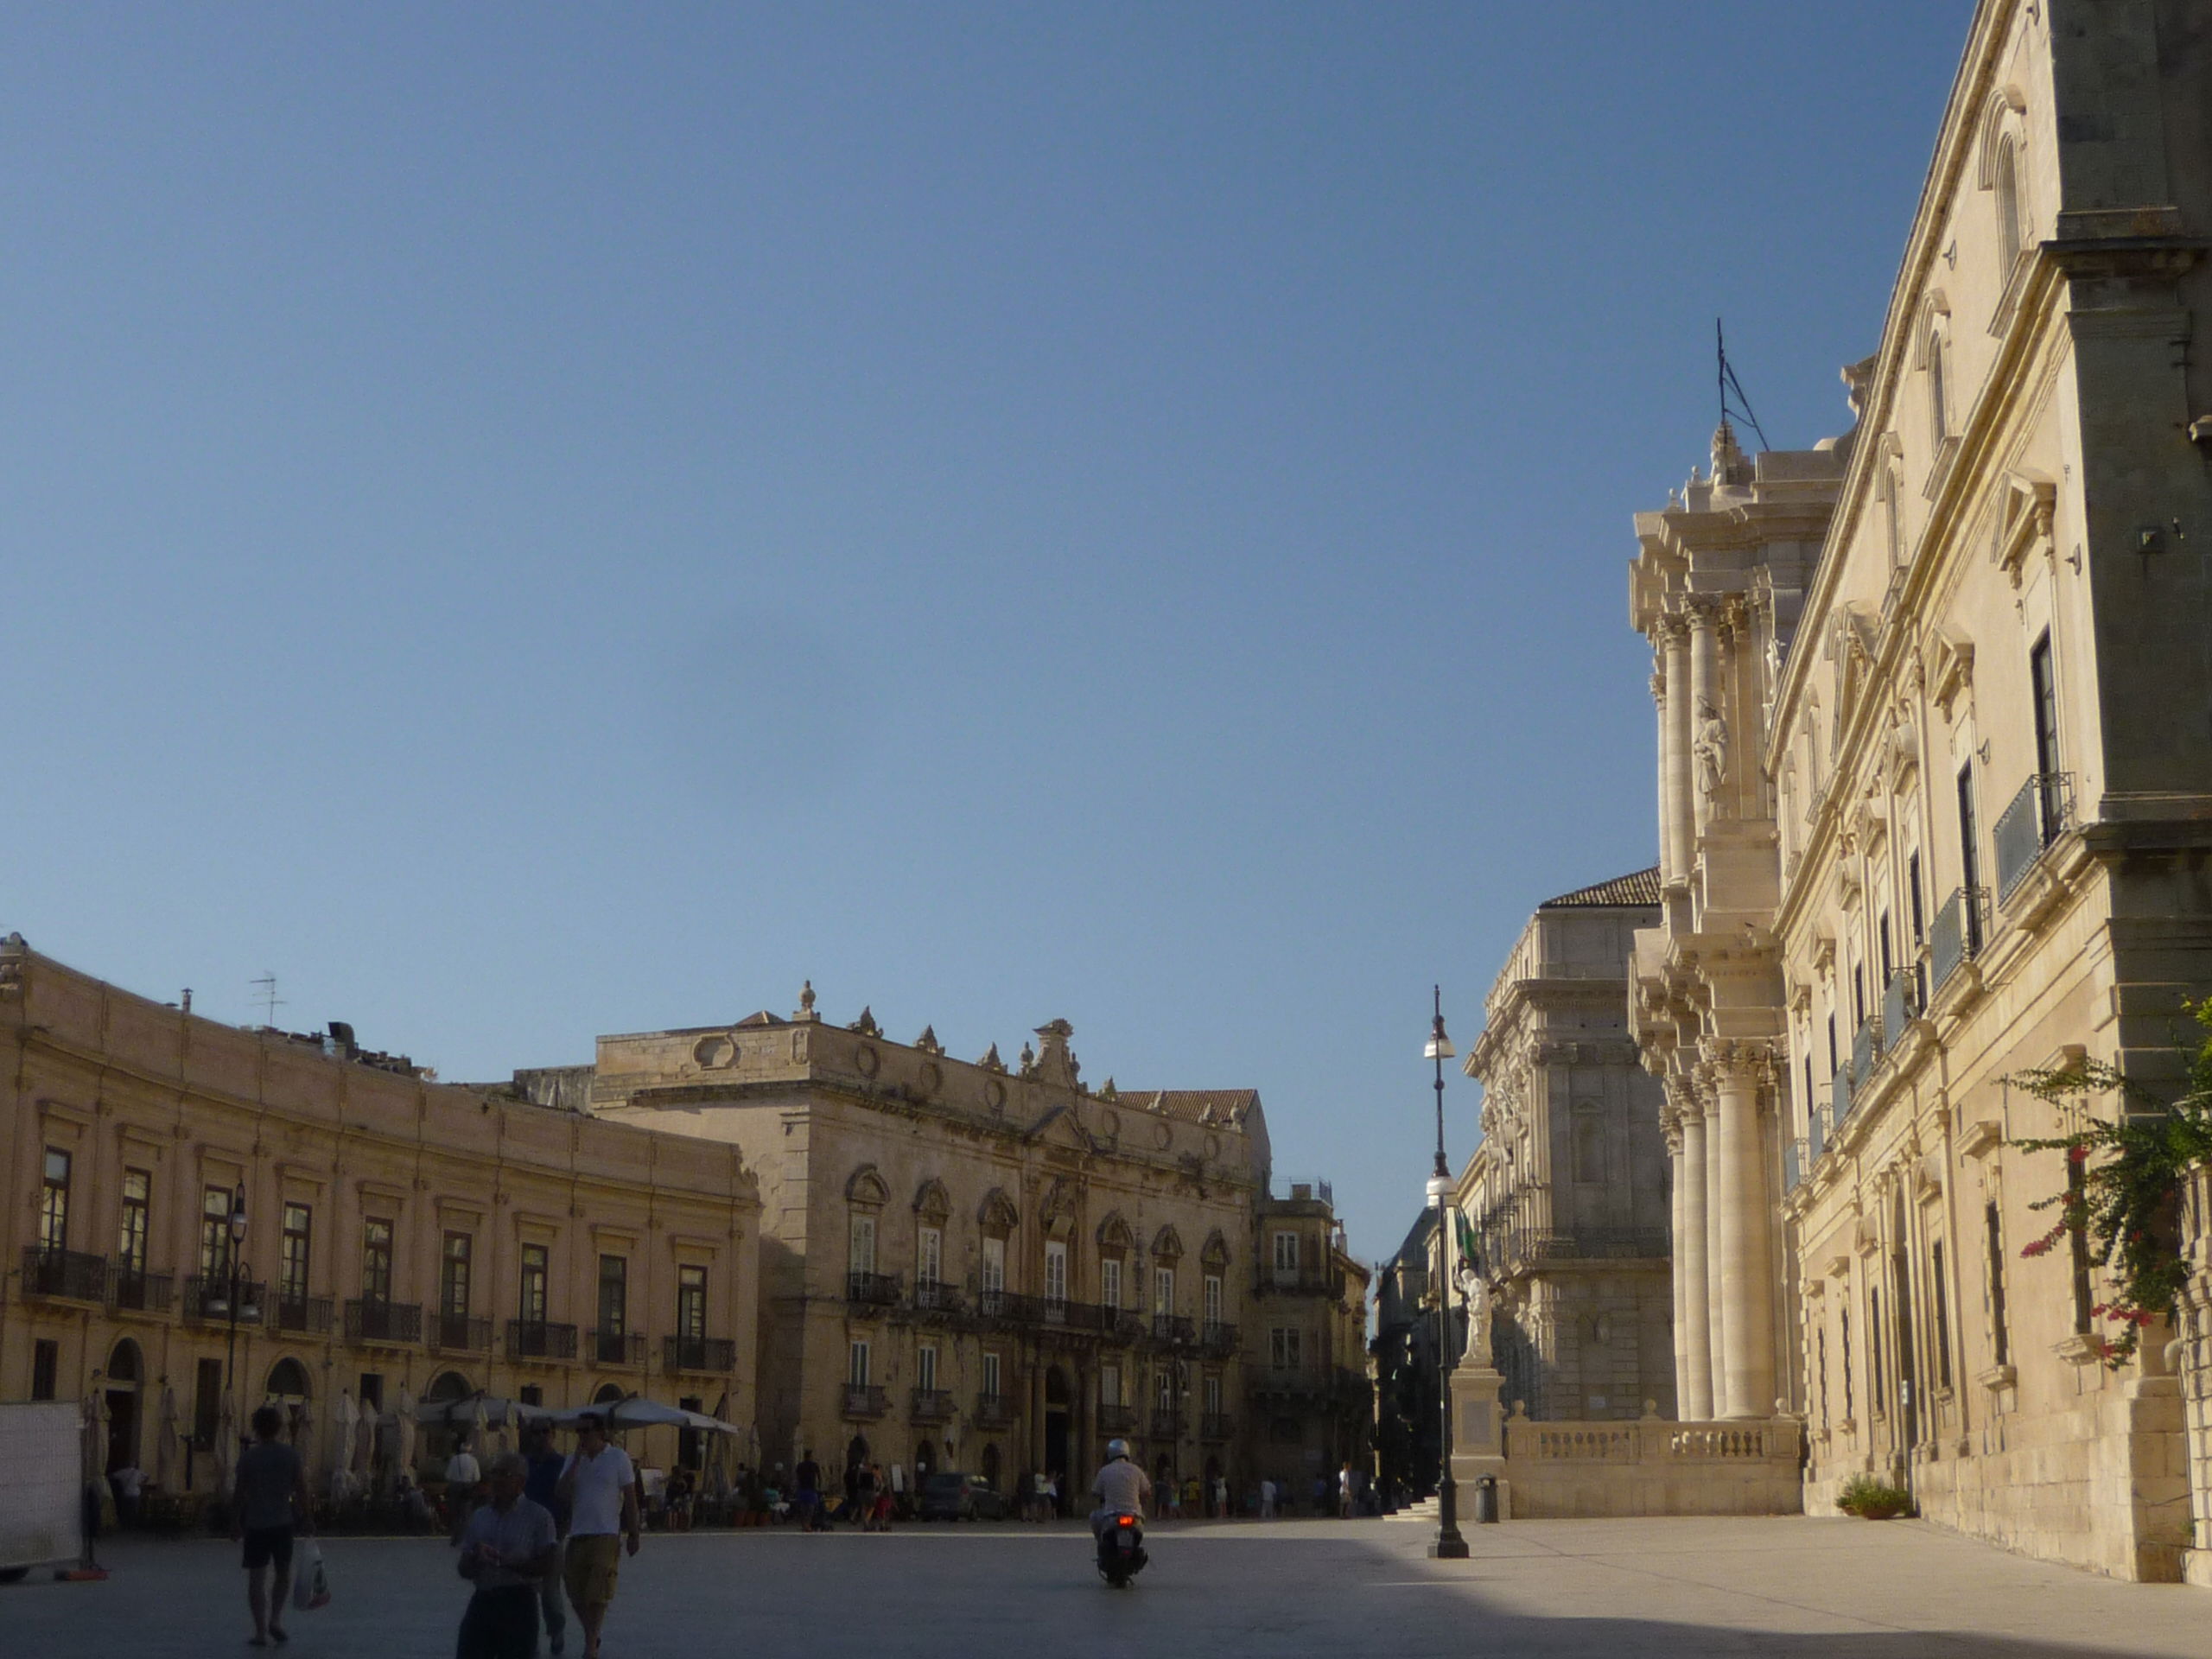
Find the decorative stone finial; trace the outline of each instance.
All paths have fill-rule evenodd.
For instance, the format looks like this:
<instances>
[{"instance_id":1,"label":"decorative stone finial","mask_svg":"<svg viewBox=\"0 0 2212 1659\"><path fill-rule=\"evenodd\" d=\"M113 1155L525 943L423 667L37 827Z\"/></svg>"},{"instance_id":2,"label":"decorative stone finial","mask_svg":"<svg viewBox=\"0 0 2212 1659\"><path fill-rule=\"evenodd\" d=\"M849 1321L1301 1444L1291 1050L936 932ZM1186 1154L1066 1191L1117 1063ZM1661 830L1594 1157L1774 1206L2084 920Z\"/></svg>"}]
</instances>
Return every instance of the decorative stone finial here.
<instances>
[{"instance_id":1,"label":"decorative stone finial","mask_svg":"<svg viewBox=\"0 0 2212 1659\"><path fill-rule=\"evenodd\" d=\"M917 1050L933 1055L940 1056L944 1052L943 1046L934 1033L933 1025L925 1025L920 1035L917 1038L913 1046Z\"/></svg>"},{"instance_id":2,"label":"decorative stone finial","mask_svg":"<svg viewBox=\"0 0 2212 1659\"><path fill-rule=\"evenodd\" d=\"M794 1014L795 1019L803 1021L814 1021L820 1018L816 1012L817 994L811 985L810 979L804 981L799 1000L800 1006Z\"/></svg>"},{"instance_id":3,"label":"decorative stone finial","mask_svg":"<svg viewBox=\"0 0 2212 1659\"><path fill-rule=\"evenodd\" d=\"M988 1071L1003 1073L1007 1070L1000 1054L996 1045L994 1041L978 1062L979 1066Z\"/></svg>"},{"instance_id":4,"label":"decorative stone finial","mask_svg":"<svg viewBox=\"0 0 2212 1659\"><path fill-rule=\"evenodd\" d=\"M866 1036L880 1036L880 1030L872 1014L872 1007L865 1005L860 1016L847 1027L849 1031Z\"/></svg>"},{"instance_id":5,"label":"decorative stone finial","mask_svg":"<svg viewBox=\"0 0 2212 1659\"><path fill-rule=\"evenodd\" d=\"M1030 1077L1036 1070L1036 1056L1031 1046L1026 1040L1019 1058L1020 1075L1025 1078Z\"/></svg>"},{"instance_id":6,"label":"decorative stone finial","mask_svg":"<svg viewBox=\"0 0 2212 1659\"><path fill-rule=\"evenodd\" d=\"M1110 1074L1099 1091L1099 1096L1102 1100L1112 1101L1118 1099L1118 1091L1115 1079Z\"/></svg>"}]
</instances>

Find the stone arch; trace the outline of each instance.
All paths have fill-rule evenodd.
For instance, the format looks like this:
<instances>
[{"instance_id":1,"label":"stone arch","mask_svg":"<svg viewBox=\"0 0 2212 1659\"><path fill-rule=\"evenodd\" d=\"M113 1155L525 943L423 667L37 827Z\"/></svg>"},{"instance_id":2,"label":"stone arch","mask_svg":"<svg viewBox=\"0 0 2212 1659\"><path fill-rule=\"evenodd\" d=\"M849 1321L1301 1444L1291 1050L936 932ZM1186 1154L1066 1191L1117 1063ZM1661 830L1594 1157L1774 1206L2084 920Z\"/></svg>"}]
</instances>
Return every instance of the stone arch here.
<instances>
[{"instance_id":1,"label":"stone arch","mask_svg":"<svg viewBox=\"0 0 2212 1659\"><path fill-rule=\"evenodd\" d=\"M1126 1255L1135 1249L1135 1238L1132 1230L1118 1210L1109 1211L1100 1224L1096 1232L1096 1243L1102 1253Z\"/></svg>"},{"instance_id":2,"label":"stone arch","mask_svg":"<svg viewBox=\"0 0 2212 1659\"><path fill-rule=\"evenodd\" d=\"M2025 96L2018 86L2009 83L1992 93L1978 119L1976 130L1977 186L1983 189L1993 189L1998 184L1996 167L2001 148L2009 139L2016 143L2024 131L2021 118L2026 108Z\"/></svg>"},{"instance_id":3,"label":"stone arch","mask_svg":"<svg viewBox=\"0 0 2212 1659\"><path fill-rule=\"evenodd\" d=\"M1016 1229L1020 1223L1019 1211L1003 1188L994 1186L983 1198L977 1212L978 1221L986 1234L1004 1237Z\"/></svg>"},{"instance_id":4,"label":"stone arch","mask_svg":"<svg viewBox=\"0 0 2212 1659\"><path fill-rule=\"evenodd\" d=\"M296 1358L288 1357L276 1361L268 1374L264 1393L270 1398L293 1401L305 1401L312 1396L310 1379L306 1367Z\"/></svg>"},{"instance_id":5,"label":"stone arch","mask_svg":"<svg viewBox=\"0 0 2212 1659\"><path fill-rule=\"evenodd\" d=\"M1171 1222L1163 1225L1156 1234L1152 1243L1150 1253L1155 1260L1171 1263L1179 1260L1184 1252L1179 1235Z\"/></svg>"},{"instance_id":6,"label":"stone arch","mask_svg":"<svg viewBox=\"0 0 2212 1659\"><path fill-rule=\"evenodd\" d=\"M887 1201L888 1189L874 1163L861 1165L849 1179L845 1191L849 1203L857 1205L880 1208Z\"/></svg>"},{"instance_id":7,"label":"stone arch","mask_svg":"<svg viewBox=\"0 0 2212 1659\"><path fill-rule=\"evenodd\" d=\"M609 1405L618 1402L626 1395L620 1384L607 1382L601 1386L593 1395L592 1404L595 1406Z\"/></svg>"},{"instance_id":8,"label":"stone arch","mask_svg":"<svg viewBox=\"0 0 2212 1659\"><path fill-rule=\"evenodd\" d=\"M915 1213L924 1223L941 1226L950 1218L952 1210L948 1193L941 1180L933 1177L925 1180L917 1190L912 1204Z\"/></svg>"},{"instance_id":9,"label":"stone arch","mask_svg":"<svg viewBox=\"0 0 2212 1659\"><path fill-rule=\"evenodd\" d=\"M465 1399L475 1390L463 1374L454 1370L446 1370L435 1376L422 1396L425 1402L448 1401Z\"/></svg>"},{"instance_id":10,"label":"stone arch","mask_svg":"<svg viewBox=\"0 0 2212 1659\"><path fill-rule=\"evenodd\" d=\"M1227 1267L1230 1258L1230 1249L1224 1234L1217 1228L1211 1231L1202 1249L1201 1260L1205 1267L1217 1270Z\"/></svg>"},{"instance_id":11,"label":"stone arch","mask_svg":"<svg viewBox=\"0 0 2212 1659\"><path fill-rule=\"evenodd\" d=\"M111 1351L105 1370L110 1387L143 1382L143 1357L137 1342L127 1336L117 1341Z\"/></svg>"}]
</instances>

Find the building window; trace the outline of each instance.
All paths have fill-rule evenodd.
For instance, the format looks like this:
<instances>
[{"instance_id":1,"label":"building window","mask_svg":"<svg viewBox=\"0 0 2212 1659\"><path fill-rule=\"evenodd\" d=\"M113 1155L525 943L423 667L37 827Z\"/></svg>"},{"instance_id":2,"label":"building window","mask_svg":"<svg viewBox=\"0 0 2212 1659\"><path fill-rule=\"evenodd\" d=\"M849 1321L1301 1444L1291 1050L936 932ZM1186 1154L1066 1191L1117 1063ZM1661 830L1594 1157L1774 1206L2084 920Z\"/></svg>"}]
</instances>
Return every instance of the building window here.
<instances>
[{"instance_id":1,"label":"building window","mask_svg":"<svg viewBox=\"0 0 2212 1659\"><path fill-rule=\"evenodd\" d=\"M1816 1331L1816 1376L1821 1420L1823 1429L1829 1427L1827 1328L1823 1325Z\"/></svg>"},{"instance_id":2,"label":"building window","mask_svg":"<svg viewBox=\"0 0 2212 1659\"><path fill-rule=\"evenodd\" d=\"M1281 1371L1294 1371L1301 1369L1301 1331L1296 1327L1273 1327L1270 1332L1270 1362L1273 1369Z\"/></svg>"},{"instance_id":3,"label":"building window","mask_svg":"<svg viewBox=\"0 0 2212 1659\"><path fill-rule=\"evenodd\" d=\"M1989 1308L1991 1314L1993 1363L2001 1366L2010 1363L2005 1298L2005 1267L1999 1205L1993 1200L1985 1205Z\"/></svg>"},{"instance_id":4,"label":"building window","mask_svg":"<svg viewBox=\"0 0 2212 1659\"><path fill-rule=\"evenodd\" d=\"M938 1388L938 1349L935 1345L926 1344L918 1347L916 1357L916 1386L924 1392L935 1392Z\"/></svg>"},{"instance_id":5,"label":"building window","mask_svg":"<svg viewBox=\"0 0 2212 1659\"><path fill-rule=\"evenodd\" d=\"M40 1211L39 1243L42 1250L58 1252L67 1249L72 1166L71 1154L50 1147L45 1150Z\"/></svg>"},{"instance_id":6,"label":"building window","mask_svg":"<svg viewBox=\"0 0 2212 1659\"><path fill-rule=\"evenodd\" d=\"M1869 1382L1871 1408L1878 1415L1886 1410L1886 1401L1880 1294L1878 1288L1869 1291L1870 1312L1868 1324L1868 1338L1870 1366Z\"/></svg>"},{"instance_id":7,"label":"building window","mask_svg":"<svg viewBox=\"0 0 2212 1659\"><path fill-rule=\"evenodd\" d=\"M677 1335L690 1341L702 1341L707 1337L707 1269L704 1266L685 1265L678 1268L677 1294Z\"/></svg>"},{"instance_id":8,"label":"building window","mask_svg":"<svg viewBox=\"0 0 2212 1659\"><path fill-rule=\"evenodd\" d=\"M2062 770L2058 747L2058 726L2050 637L2047 629L2037 640L2030 653L2034 741L2038 774L2046 778ZM2044 826L2046 836L2050 831L2048 816Z\"/></svg>"},{"instance_id":9,"label":"building window","mask_svg":"<svg viewBox=\"0 0 2212 1659\"><path fill-rule=\"evenodd\" d=\"M194 1439L203 1449L213 1449L220 1429L220 1409L224 1368L220 1358L202 1358L196 1363L194 1409Z\"/></svg>"},{"instance_id":10,"label":"building window","mask_svg":"<svg viewBox=\"0 0 2212 1659\"><path fill-rule=\"evenodd\" d=\"M849 1388L865 1389L870 1386L870 1343L865 1339L855 1338L849 1344Z\"/></svg>"},{"instance_id":11,"label":"building window","mask_svg":"<svg viewBox=\"0 0 2212 1659\"><path fill-rule=\"evenodd\" d=\"M1948 435L1947 397L1945 381L1944 344L1940 330L1930 327L1926 344L1926 363L1931 435L1933 442L1940 446Z\"/></svg>"},{"instance_id":12,"label":"building window","mask_svg":"<svg viewBox=\"0 0 2212 1659\"><path fill-rule=\"evenodd\" d=\"M1122 1305L1122 1262L1117 1255L1102 1258L1100 1264L1100 1291L1102 1306L1117 1311Z\"/></svg>"},{"instance_id":13,"label":"building window","mask_svg":"<svg viewBox=\"0 0 2212 1659\"><path fill-rule=\"evenodd\" d=\"M33 1347L30 1397L34 1402L50 1402L58 1398L58 1343L50 1339L35 1339ZM203 1367L210 1362L202 1361Z\"/></svg>"},{"instance_id":14,"label":"building window","mask_svg":"<svg viewBox=\"0 0 2212 1659\"><path fill-rule=\"evenodd\" d=\"M1171 1414L1176 1408L1173 1366L1162 1364L1154 1373L1155 1401L1158 1411Z\"/></svg>"},{"instance_id":15,"label":"building window","mask_svg":"<svg viewBox=\"0 0 2212 1659\"><path fill-rule=\"evenodd\" d=\"M521 1247L518 1314L523 1322L543 1325L547 1319L549 1305L550 1248L543 1243L526 1243Z\"/></svg>"},{"instance_id":16,"label":"building window","mask_svg":"<svg viewBox=\"0 0 2212 1659\"><path fill-rule=\"evenodd\" d=\"M626 1332L626 1258L614 1255L601 1255L599 1259L597 1310L597 1328L601 1337L620 1338Z\"/></svg>"},{"instance_id":17,"label":"building window","mask_svg":"<svg viewBox=\"0 0 2212 1659\"><path fill-rule=\"evenodd\" d=\"M1099 1372L1099 1403L1106 1407L1118 1407L1122 1404L1122 1372L1118 1364L1108 1363L1101 1366Z\"/></svg>"},{"instance_id":18,"label":"building window","mask_svg":"<svg viewBox=\"0 0 2212 1659\"><path fill-rule=\"evenodd\" d=\"M1171 1267L1155 1267L1154 1273L1154 1311L1156 1315L1172 1316L1174 1311L1175 1271Z\"/></svg>"},{"instance_id":19,"label":"building window","mask_svg":"<svg viewBox=\"0 0 2212 1659\"><path fill-rule=\"evenodd\" d=\"M849 1219L849 1271L853 1274L873 1275L876 1271L876 1217L870 1213L854 1213Z\"/></svg>"},{"instance_id":20,"label":"building window","mask_svg":"<svg viewBox=\"0 0 2212 1659\"><path fill-rule=\"evenodd\" d=\"M149 1172L127 1168L124 1173L116 1266L126 1275L143 1276L147 1269L149 1224L150 1179Z\"/></svg>"},{"instance_id":21,"label":"building window","mask_svg":"<svg viewBox=\"0 0 2212 1659\"><path fill-rule=\"evenodd\" d=\"M986 1351L982 1356L982 1395L988 1398L996 1399L1001 1395L1001 1363L1000 1354L995 1351Z\"/></svg>"},{"instance_id":22,"label":"building window","mask_svg":"<svg viewBox=\"0 0 2212 1659\"><path fill-rule=\"evenodd\" d=\"M311 1260L311 1210L307 1205L286 1204L280 1213L282 1225L279 1295L283 1301L296 1304L302 1302L308 1297Z\"/></svg>"},{"instance_id":23,"label":"building window","mask_svg":"<svg viewBox=\"0 0 2212 1659\"><path fill-rule=\"evenodd\" d=\"M988 1294L1002 1293L1005 1288L1005 1269L1006 1240L1000 1236L987 1236L983 1241L982 1289Z\"/></svg>"},{"instance_id":24,"label":"building window","mask_svg":"<svg viewBox=\"0 0 2212 1659\"><path fill-rule=\"evenodd\" d=\"M931 1224L919 1228L918 1244L917 1282L921 1284L934 1285L940 1283L942 1277L942 1233L940 1229Z\"/></svg>"},{"instance_id":25,"label":"building window","mask_svg":"<svg viewBox=\"0 0 2212 1659\"><path fill-rule=\"evenodd\" d=\"M1299 1235L1294 1231L1279 1230L1273 1235L1273 1256L1274 1274L1278 1281L1294 1280L1299 1271Z\"/></svg>"},{"instance_id":26,"label":"building window","mask_svg":"<svg viewBox=\"0 0 2212 1659\"><path fill-rule=\"evenodd\" d=\"M466 1319L470 1307L473 1236L466 1232L447 1231L443 1236L440 1276L440 1313L448 1319Z\"/></svg>"},{"instance_id":27,"label":"building window","mask_svg":"<svg viewBox=\"0 0 2212 1659\"><path fill-rule=\"evenodd\" d=\"M1998 146L1993 169L2000 280L2008 277L2021 252L2024 238L2019 200L2016 151L2012 139L2007 136Z\"/></svg>"},{"instance_id":28,"label":"building window","mask_svg":"<svg viewBox=\"0 0 2212 1659\"><path fill-rule=\"evenodd\" d=\"M1894 951L1891 919L1888 911L1880 912L1878 920L1878 938L1880 965L1880 983L1885 993L1891 981L1894 970ZM1899 1033L1885 1033L1886 1039L1893 1041Z\"/></svg>"},{"instance_id":29,"label":"building window","mask_svg":"<svg viewBox=\"0 0 2212 1659\"><path fill-rule=\"evenodd\" d=\"M200 1277L210 1281L226 1277L230 1271L231 1243L230 1217L232 1198L231 1189L210 1185L204 1189L200 1237L199 1262Z\"/></svg>"},{"instance_id":30,"label":"building window","mask_svg":"<svg viewBox=\"0 0 2212 1659\"><path fill-rule=\"evenodd\" d=\"M1937 1383L1939 1387L1948 1389L1952 1383L1947 1287L1945 1280L1945 1254L1942 1241L1931 1242L1931 1294L1936 1348Z\"/></svg>"},{"instance_id":31,"label":"building window","mask_svg":"<svg viewBox=\"0 0 2212 1659\"><path fill-rule=\"evenodd\" d=\"M1892 567L1903 563L1904 550L1898 480L1895 471L1885 470L1880 486L1880 496L1888 558Z\"/></svg>"},{"instance_id":32,"label":"building window","mask_svg":"<svg viewBox=\"0 0 2212 1659\"><path fill-rule=\"evenodd\" d=\"M1217 1418L1223 1415L1222 1379L1218 1375L1210 1373L1204 1377L1202 1384L1202 1400L1204 1414L1211 1418Z\"/></svg>"},{"instance_id":33,"label":"building window","mask_svg":"<svg viewBox=\"0 0 2212 1659\"><path fill-rule=\"evenodd\" d=\"M364 1224L362 1294L364 1300L374 1303L389 1303L392 1294L393 1243L393 1223L386 1218L367 1218Z\"/></svg>"},{"instance_id":34,"label":"building window","mask_svg":"<svg viewBox=\"0 0 2212 1659\"><path fill-rule=\"evenodd\" d=\"M1605 1179L1602 1125L1594 1116L1585 1115L1578 1117L1573 1126L1573 1159L1575 1181L1580 1184L1600 1185Z\"/></svg>"},{"instance_id":35,"label":"building window","mask_svg":"<svg viewBox=\"0 0 2212 1659\"><path fill-rule=\"evenodd\" d=\"M1224 1311L1224 1294L1223 1280L1219 1274L1208 1274L1204 1277L1202 1287L1204 1322L1210 1326L1217 1326L1223 1323Z\"/></svg>"},{"instance_id":36,"label":"building window","mask_svg":"<svg viewBox=\"0 0 2212 1659\"><path fill-rule=\"evenodd\" d=\"M2069 1228L2070 1280L2074 1332L2087 1336L2092 1330L2090 1264L2085 1228ZM2081 1214L2086 1203L2084 1166L2069 1160L2067 1173L2068 1213Z\"/></svg>"},{"instance_id":37,"label":"building window","mask_svg":"<svg viewBox=\"0 0 2212 1659\"><path fill-rule=\"evenodd\" d=\"M1046 1241L1045 1247L1045 1295L1047 1301L1055 1304L1065 1303L1067 1299L1067 1246L1063 1241Z\"/></svg>"},{"instance_id":38,"label":"building window","mask_svg":"<svg viewBox=\"0 0 2212 1659\"><path fill-rule=\"evenodd\" d=\"M1841 1378L1843 1388L1843 1416L1846 1421L1851 1421L1854 1414L1854 1386L1853 1382L1850 1312L1847 1307L1840 1312Z\"/></svg>"}]
</instances>

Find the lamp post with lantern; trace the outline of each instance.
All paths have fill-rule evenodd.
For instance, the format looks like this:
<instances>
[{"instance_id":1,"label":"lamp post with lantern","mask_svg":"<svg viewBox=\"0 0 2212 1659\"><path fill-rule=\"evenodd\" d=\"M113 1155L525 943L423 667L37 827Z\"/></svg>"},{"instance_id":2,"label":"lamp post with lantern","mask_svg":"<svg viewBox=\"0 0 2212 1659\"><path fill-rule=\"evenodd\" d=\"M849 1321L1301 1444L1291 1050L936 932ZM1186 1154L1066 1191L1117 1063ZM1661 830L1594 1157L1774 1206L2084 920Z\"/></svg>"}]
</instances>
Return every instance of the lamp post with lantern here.
<instances>
[{"instance_id":1,"label":"lamp post with lantern","mask_svg":"<svg viewBox=\"0 0 2212 1659\"><path fill-rule=\"evenodd\" d=\"M240 1315L241 1267L244 1244L248 1225L245 1189L242 1181L235 1190L228 1223L229 1233L227 1302L227 1334L224 1389L226 1395L232 1395L238 1331Z\"/></svg>"},{"instance_id":2,"label":"lamp post with lantern","mask_svg":"<svg viewBox=\"0 0 2212 1659\"><path fill-rule=\"evenodd\" d=\"M1444 1136L1444 1061L1457 1053L1446 1032L1439 986L1433 988L1433 1027L1423 1055L1434 1063L1436 1138L1434 1167L1427 1189L1430 1206L1435 1213L1437 1245L1438 1378L1440 1423L1439 1528L1427 1554L1434 1559L1465 1559L1469 1548L1458 1527L1456 1508L1456 1485L1452 1471L1452 1376L1453 1370L1451 1288L1452 1281L1449 1208L1452 1182Z\"/></svg>"}]
</instances>

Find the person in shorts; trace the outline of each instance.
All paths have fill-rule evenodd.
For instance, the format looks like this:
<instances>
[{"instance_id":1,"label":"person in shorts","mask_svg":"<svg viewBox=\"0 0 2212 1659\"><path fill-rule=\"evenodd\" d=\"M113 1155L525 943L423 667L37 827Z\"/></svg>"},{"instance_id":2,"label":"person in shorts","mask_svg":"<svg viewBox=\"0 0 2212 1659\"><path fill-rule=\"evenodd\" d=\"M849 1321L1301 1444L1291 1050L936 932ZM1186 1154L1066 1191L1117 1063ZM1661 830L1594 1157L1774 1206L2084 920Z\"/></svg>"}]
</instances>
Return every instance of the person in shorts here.
<instances>
[{"instance_id":1,"label":"person in shorts","mask_svg":"<svg viewBox=\"0 0 2212 1659\"><path fill-rule=\"evenodd\" d=\"M588 1411L578 1417L578 1448L569 1458L556 1488L559 1499L569 1507L569 1533L563 1556L563 1584L584 1635L583 1659L599 1659L601 1627L617 1585L626 1535L627 1554L634 1555L641 1546L636 1470L625 1452L609 1443L604 1418Z\"/></svg>"},{"instance_id":2,"label":"person in shorts","mask_svg":"<svg viewBox=\"0 0 2212 1659\"><path fill-rule=\"evenodd\" d=\"M313 1511L302 1463L296 1449L280 1440L283 1415L275 1406L264 1405L254 1411L251 1421L257 1441L240 1454L235 1471L230 1510L232 1540L243 1542L243 1564L248 1573L248 1601L256 1630L250 1644L262 1648L289 1639L282 1618L291 1586L295 1535L312 1534Z\"/></svg>"},{"instance_id":3,"label":"person in shorts","mask_svg":"<svg viewBox=\"0 0 2212 1659\"><path fill-rule=\"evenodd\" d=\"M487 1502L474 1510L461 1536L460 1571L476 1586L458 1634L456 1659L534 1659L537 1642L541 1586L550 1577L556 1548L556 1525L550 1512L524 1495L529 1464L521 1453L507 1452L494 1458L490 1469Z\"/></svg>"}]
</instances>

